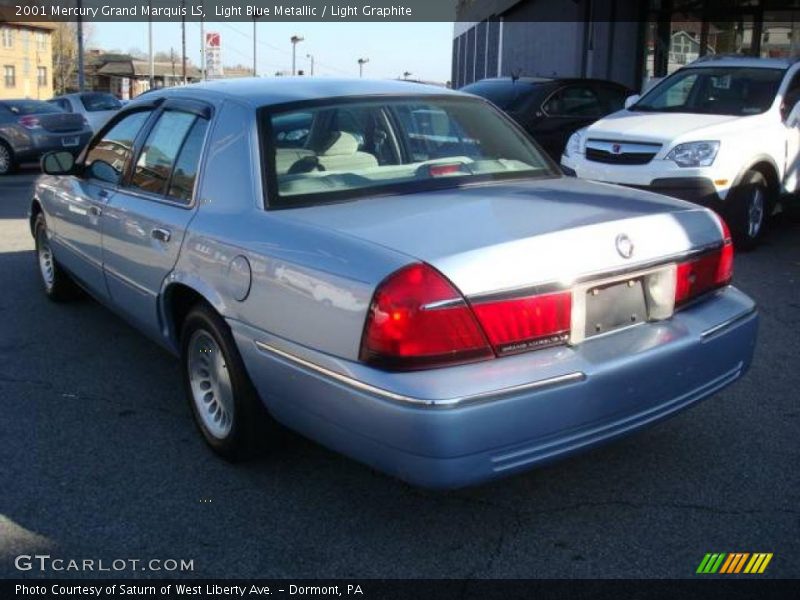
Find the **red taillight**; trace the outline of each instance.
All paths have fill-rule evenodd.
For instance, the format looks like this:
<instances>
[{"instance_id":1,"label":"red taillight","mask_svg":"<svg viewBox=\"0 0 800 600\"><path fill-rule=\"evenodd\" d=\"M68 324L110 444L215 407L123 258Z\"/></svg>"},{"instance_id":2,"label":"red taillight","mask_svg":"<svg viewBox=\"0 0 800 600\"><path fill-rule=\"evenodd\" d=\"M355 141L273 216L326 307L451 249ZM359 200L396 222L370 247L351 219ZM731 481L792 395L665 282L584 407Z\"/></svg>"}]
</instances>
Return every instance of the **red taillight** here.
<instances>
[{"instance_id":1,"label":"red taillight","mask_svg":"<svg viewBox=\"0 0 800 600\"><path fill-rule=\"evenodd\" d=\"M458 290L442 275L430 266L423 264L414 264L396 271L381 283L374 294L364 331L360 355L361 360L380 366L403 369L422 368L489 358L494 356L471 310Z\"/></svg>"},{"instance_id":2,"label":"red taillight","mask_svg":"<svg viewBox=\"0 0 800 600\"><path fill-rule=\"evenodd\" d=\"M19 118L19 124L29 129L35 129L41 127L39 118L31 115L27 115Z\"/></svg>"},{"instance_id":3,"label":"red taillight","mask_svg":"<svg viewBox=\"0 0 800 600\"><path fill-rule=\"evenodd\" d=\"M490 342L498 355L527 350L567 342L571 325L572 296L570 291L541 295L473 305L473 309Z\"/></svg>"},{"instance_id":4,"label":"red taillight","mask_svg":"<svg viewBox=\"0 0 800 600\"><path fill-rule=\"evenodd\" d=\"M697 258L677 265L675 301L676 307L689 301L703 294L726 285L732 281L734 250L730 232L724 220L719 218L723 234L723 247Z\"/></svg>"}]
</instances>

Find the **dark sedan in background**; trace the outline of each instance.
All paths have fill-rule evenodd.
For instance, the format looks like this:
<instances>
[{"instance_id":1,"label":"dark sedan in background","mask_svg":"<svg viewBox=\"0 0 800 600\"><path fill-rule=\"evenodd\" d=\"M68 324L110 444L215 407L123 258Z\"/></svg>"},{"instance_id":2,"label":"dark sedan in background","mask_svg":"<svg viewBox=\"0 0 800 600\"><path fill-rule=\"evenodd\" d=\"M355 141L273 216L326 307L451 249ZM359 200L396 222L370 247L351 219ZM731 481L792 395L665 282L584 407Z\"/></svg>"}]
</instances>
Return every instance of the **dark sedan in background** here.
<instances>
[{"instance_id":1,"label":"dark sedan in background","mask_svg":"<svg viewBox=\"0 0 800 600\"><path fill-rule=\"evenodd\" d=\"M500 77L481 80L460 89L487 99L503 110L524 127L553 159L558 161L571 134L604 116L623 108L625 99L636 92L627 87L610 81L593 79L556 79L525 77Z\"/></svg>"},{"instance_id":2,"label":"dark sedan in background","mask_svg":"<svg viewBox=\"0 0 800 600\"><path fill-rule=\"evenodd\" d=\"M45 153L52 150L64 150L77 154L88 142L92 134L92 128L81 114L68 113L59 107L44 101L25 99L0 101L0 175L5 175L13 171L20 162L36 161Z\"/></svg>"}]
</instances>

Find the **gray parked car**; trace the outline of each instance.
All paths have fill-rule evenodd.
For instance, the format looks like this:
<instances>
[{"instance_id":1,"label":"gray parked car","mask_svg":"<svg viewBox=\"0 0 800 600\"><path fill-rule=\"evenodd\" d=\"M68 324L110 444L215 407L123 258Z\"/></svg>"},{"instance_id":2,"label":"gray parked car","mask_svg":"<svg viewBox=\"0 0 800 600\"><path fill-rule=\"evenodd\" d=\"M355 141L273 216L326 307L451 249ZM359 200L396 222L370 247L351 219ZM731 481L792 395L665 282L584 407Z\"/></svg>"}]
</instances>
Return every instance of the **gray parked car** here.
<instances>
[{"instance_id":1,"label":"gray parked car","mask_svg":"<svg viewBox=\"0 0 800 600\"><path fill-rule=\"evenodd\" d=\"M85 92L62 95L52 98L49 102L58 106L65 111L80 114L85 118L94 131L99 130L123 105L121 101L111 94L103 92Z\"/></svg>"},{"instance_id":2,"label":"gray parked car","mask_svg":"<svg viewBox=\"0 0 800 600\"><path fill-rule=\"evenodd\" d=\"M60 149L75 153L79 152L91 137L92 131L83 117L76 114L68 114L58 107L43 101L24 99L0 100L0 175L9 174L21 162L37 160L45 153L52 150Z\"/></svg>"},{"instance_id":3,"label":"gray parked car","mask_svg":"<svg viewBox=\"0 0 800 600\"><path fill-rule=\"evenodd\" d=\"M518 126L483 99L447 90L402 82L296 79L229 80L154 92L127 105L93 140L74 165L69 154L48 154L32 202L30 219L44 291L55 301L70 297L76 283L181 358L185 390L198 426L209 445L227 459L241 459L276 438L276 422L401 479L429 487L456 487L514 473L637 430L678 412L739 379L751 364L758 319L753 301L731 285L733 250L726 225L710 210L646 192L564 178Z\"/></svg>"}]
</instances>

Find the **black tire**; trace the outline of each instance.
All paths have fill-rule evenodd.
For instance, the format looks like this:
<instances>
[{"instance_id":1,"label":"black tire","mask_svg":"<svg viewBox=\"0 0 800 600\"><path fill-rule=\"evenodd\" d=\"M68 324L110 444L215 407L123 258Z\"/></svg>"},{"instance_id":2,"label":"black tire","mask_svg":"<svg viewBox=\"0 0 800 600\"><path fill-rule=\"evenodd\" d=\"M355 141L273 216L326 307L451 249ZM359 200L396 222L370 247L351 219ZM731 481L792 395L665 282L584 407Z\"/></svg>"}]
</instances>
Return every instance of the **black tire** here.
<instances>
[{"instance_id":1,"label":"black tire","mask_svg":"<svg viewBox=\"0 0 800 600\"><path fill-rule=\"evenodd\" d=\"M16 160L12 148L4 141L0 140L0 176L7 175L13 173L16 168Z\"/></svg>"},{"instance_id":2,"label":"black tire","mask_svg":"<svg viewBox=\"0 0 800 600\"><path fill-rule=\"evenodd\" d=\"M218 455L231 462L246 460L262 454L277 441L279 433L278 425L271 419L251 382L227 324L212 308L205 304L197 304L189 313L184 321L181 332L181 364L184 389L196 424L206 442ZM191 357L196 339L206 339L208 335L216 344L216 349L210 344L209 360L214 360L213 353L219 350L224 361L224 369L228 374L232 396L232 409L229 416L230 428L227 433L213 432L206 422L210 412L209 408L215 400L222 407L223 401L215 397L206 404L202 397L194 398L198 384L196 375L193 387ZM209 376L209 388L203 388L205 395L218 391ZM201 416L201 405L206 415Z\"/></svg>"},{"instance_id":3,"label":"black tire","mask_svg":"<svg viewBox=\"0 0 800 600\"><path fill-rule=\"evenodd\" d=\"M62 302L72 300L80 295L80 290L71 278L57 262L50 247L44 215L40 213L36 216L34 224L34 232L36 252L37 267L44 292L49 299L58 302Z\"/></svg>"},{"instance_id":4,"label":"black tire","mask_svg":"<svg viewBox=\"0 0 800 600\"><path fill-rule=\"evenodd\" d=\"M764 175L757 171L751 170L746 172L739 184L731 190L726 201L727 205L724 216L730 228L737 250L748 251L754 249L762 239L768 224L768 218L774 207L774 200L772 192Z\"/></svg>"}]
</instances>

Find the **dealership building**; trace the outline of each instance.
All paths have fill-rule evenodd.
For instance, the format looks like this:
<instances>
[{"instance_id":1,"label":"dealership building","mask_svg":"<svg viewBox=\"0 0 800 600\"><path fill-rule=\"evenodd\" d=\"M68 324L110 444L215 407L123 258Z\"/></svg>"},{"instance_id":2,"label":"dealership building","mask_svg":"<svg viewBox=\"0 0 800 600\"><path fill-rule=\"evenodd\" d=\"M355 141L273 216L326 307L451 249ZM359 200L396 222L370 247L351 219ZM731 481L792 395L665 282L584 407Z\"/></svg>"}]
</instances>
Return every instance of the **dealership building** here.
<instances>
[{"instance_id":1,"label":"dealership building","mask_svg":"<svg viewBox=\"0 0 800 600\"><path fill-rule=\"evenodd\" d=\"M734 53L765 57L794 57L800 55L800 0L556 0L460 0L454 31L452 70L452 84L455 89L482 78L501 76L584 77L609 79L639 90L652 79L663 77L703 55Z\"/></svg>"}]
</instances>

